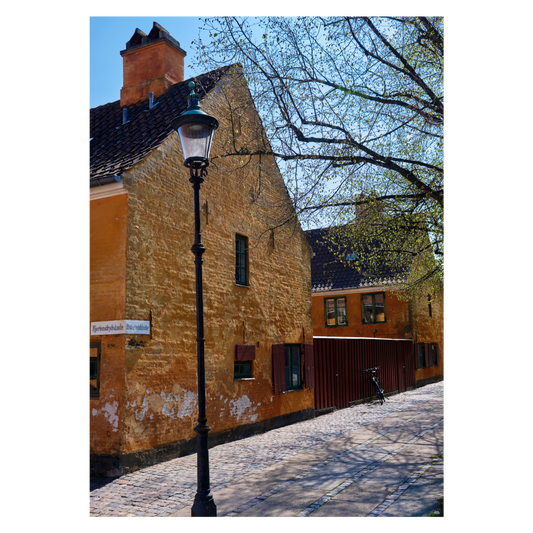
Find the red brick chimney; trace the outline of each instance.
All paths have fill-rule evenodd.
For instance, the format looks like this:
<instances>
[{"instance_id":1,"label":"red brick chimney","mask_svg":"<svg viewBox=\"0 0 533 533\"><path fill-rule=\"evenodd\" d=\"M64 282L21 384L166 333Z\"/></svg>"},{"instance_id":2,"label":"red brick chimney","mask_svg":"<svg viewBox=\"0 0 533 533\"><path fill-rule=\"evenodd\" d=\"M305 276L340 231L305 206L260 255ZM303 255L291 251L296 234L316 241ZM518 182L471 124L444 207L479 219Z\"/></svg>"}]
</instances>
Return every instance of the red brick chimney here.
<instances>
[{"instance_id":1,"label":"red brick chimney","mask_svg":"<svg viewBox=\"0 0 533 533\"><path fill-rule=\"evenodd\" d=\"M120 105L124 107L148 99L150 91L157 97L166 92L171 85L183 81L184 77L184 59L186 52L180 48L179 43L161 26L154 21L153 28L147 36L142 30L136 29L131 39L126 45L126 49L120 52L123 58L123 86L121 90Z\"/></svg>"}]
</instances>

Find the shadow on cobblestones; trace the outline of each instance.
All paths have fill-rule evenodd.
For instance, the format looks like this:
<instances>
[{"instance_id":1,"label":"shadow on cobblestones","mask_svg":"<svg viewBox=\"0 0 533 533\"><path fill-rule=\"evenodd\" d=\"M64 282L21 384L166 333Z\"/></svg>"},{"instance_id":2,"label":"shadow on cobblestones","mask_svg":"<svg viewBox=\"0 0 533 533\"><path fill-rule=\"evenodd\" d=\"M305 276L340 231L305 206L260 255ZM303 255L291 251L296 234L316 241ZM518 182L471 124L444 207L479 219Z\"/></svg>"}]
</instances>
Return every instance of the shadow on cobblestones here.
<instances>
[{"instance_id":1,"label":"shadow on cobblestones","mask_svg":"<svg viewBox=\"0 0 533 533\"><path fill-rule=\"evenodd\" d=\"M91 477L90 480L90 492L104 487L110 483L114 482L114 478L107 478Z\"/></svg>"}]
</instances>

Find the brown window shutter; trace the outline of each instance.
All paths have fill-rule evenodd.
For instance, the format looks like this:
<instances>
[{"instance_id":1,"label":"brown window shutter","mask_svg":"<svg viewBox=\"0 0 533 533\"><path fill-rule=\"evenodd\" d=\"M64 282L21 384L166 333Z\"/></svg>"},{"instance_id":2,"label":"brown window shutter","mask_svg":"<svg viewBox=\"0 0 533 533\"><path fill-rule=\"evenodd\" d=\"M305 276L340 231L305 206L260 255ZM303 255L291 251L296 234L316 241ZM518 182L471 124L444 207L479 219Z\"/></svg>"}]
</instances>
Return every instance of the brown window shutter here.
<instances>
[{"instance_id":1,"label":"brown window shutter","mask_svg":"<svg viewBox=\"0 0 533 533\"><path fill-rule=\"evenodd\" d=\"M250 361L255 360L255 345L253 344L250 345L243 344L239 345L236 345L236 361Z\"/></svg>"},{"instance_id":2,"label":"brown window shutter","mask_svg":"<svg viewBox=\"0 0 533 533\"><path fill-rule=\"evenodd\" d=\"M424 348L425 354L424 363L426 368L430 367L429 361L429 357L430 343L424 343Z\"/></svg>"},{"instance_id":3,"label":"brown window shutter","mask_svg":"<svg viewBox=\"0 0 533 533\"><path fill-rule=\"evenodd\" d=\"M313 344L304 344L304 358L305 372L304 376L306 388L311 388L315 387L314 364L314 359Z\"/></svg>"},{"instance_id":4,"label":"brown window shutter","mask_svg":"<svg viewBox=\"0 0 533 533\"><path fill-rule=\"evenodd\" d=\"M440 364L440 355L439 344L437 343L435 343L436 355L436 365L439 366Z\"/></svg>"},{"instance_id":5,"label":"brown window shutter","mask_svg":"<svg viewBox=\"0 0 533 533\"><path fill-rule=\"evenodd\" d=\"M276 344L272 346L272 359L273 375L274 393L277 394L286 391L285 378L285 348L283 344Z\"/></svg>"}]
</instances>

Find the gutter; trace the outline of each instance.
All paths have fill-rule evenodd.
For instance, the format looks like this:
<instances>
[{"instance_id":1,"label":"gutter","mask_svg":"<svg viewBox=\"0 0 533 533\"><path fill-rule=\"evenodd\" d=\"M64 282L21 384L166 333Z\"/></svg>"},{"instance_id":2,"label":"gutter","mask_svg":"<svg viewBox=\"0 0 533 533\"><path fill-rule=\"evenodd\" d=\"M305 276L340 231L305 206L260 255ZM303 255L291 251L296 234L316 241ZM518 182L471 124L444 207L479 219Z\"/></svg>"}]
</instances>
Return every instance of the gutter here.
<instances>
[{"instance_id":1,"label":"gutter","mask_svg":"<svg viewBox=\"0 0 533 533\"><path fill-rule=\"evenodd\" d=\"M122 178L122 175L107 175L99 178L95 177L96 178L90 178L90 188L91 188L112 183L120 182Z\"/></svg>"}]
</instances>

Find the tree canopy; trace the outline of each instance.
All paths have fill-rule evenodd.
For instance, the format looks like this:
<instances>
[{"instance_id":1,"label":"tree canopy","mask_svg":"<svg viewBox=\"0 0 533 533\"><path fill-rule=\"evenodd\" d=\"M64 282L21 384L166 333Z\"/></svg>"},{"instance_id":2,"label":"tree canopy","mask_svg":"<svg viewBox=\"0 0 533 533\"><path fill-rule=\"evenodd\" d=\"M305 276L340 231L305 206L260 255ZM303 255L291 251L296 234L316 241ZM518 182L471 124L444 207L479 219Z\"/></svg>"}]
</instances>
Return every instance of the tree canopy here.
<instances>
[{"instance_id":1,"label":"tree canopy","mask_svg":"<svg viewBox=\"0 0 533 533\"><path fill-rule=\"evenodd\" d=\"M282 172L293 205L304 228L331 227L330 241L342 241L358 256L349 262L377 283L391 282L381 278L384 271L398 273L392 286L410 296L419 293L437 295L443 283L443 134L444 112L443 83L443 19L438 17L310 17L288 18L282 17L244 18L203 18L203 29L209 33L209 40L196 42L198 61L208 69L239 62L268 138L257 129L256 139L226 145L224 155L260 168L265 155L274 155ZM291 221L280 217L269 221L270 227L280 227Z\"/></svg>"}]
</instances>

